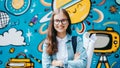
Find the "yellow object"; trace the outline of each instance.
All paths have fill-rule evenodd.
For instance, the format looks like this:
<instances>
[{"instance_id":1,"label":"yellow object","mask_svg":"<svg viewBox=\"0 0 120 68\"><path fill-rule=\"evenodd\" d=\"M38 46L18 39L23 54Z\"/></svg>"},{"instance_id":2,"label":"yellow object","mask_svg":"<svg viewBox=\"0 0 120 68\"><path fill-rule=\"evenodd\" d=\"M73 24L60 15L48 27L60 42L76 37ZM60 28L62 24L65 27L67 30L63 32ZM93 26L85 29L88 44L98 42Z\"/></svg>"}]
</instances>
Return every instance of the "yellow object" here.
<instances>
[{"instance_id":1,"label":"yellow object","mask_svg":"<svg viewBox=\"0 0 120 68\"><path fill-rule=\"evenodd\" d=\"M34 63L29 60L31 59L27 58L26 57L24 54L21 54L19 55L15 58L13 58L9 59L8 63L6 64L6 68L34 68ZM18 56L19 56L22 55L26 58L18 58Z\"/></svg>"},{"instance_id":2,"label":"yellow object","mask_svg":"<svg viewBox=\"0 0 120 68\"><path fill-rule=\"evenodd\" d=\"M51 3L49 3L44 0L40 0L41 3L45 6L51 6Z\"/></svg>"},{"instance_id":3,"label":"yellow object","mask_svg":"<svg viewBox=\"0 0 120 68\"><path fill-rule=\"evenodd\" d=\"M23 58L17 58L19 59L15 58L10 59L11 62L30 62L30 59L29 59L25 58L27 59Z\"/></svg>"},{"instance_id":4,"label":"yellow object","mask_svg":"<svg viewBox=\"0 0 120 68\"><path fill-rule=\"evenodd\" d=\"M97 68L101 68L102 64L102 62L99 62L97 66ZM109 64L107 63L109 62L106 62L104 63L106 68L110 68Z\"/></svg>"},{"instance_id":5,"label":"yellow object","mask_svg":"<svg viewBox=\"0 0 120 68\"><path fill-rule=\"evenodd\" d=\"M15 48L10 48L9 52L12 53L15 51Z\"/></svg>"},{"instance_id":6,"label":"yellow object","mask_svg":"<svg viewBox=\"0 0 120 68\"><path fill-rule=\"evenodd\" d=\"M24 0L12 0L12 7L16 9L18 9L22 8L24 4Z\"/></svg>"},{"instance_id":7,"label":"yellow object","mask_svg":"<svg viewBox=\"0 0 120 68\"><path fill-rule=\"evenodd\" d=\"M56 1L52 4L54 4L53 8L55 9L59 8L63 8L67 10L69 14L71 19L71 23L73 24L81 22L88 16L90 9L91 5L90 0L53 0Z\"/></svg>"},{"instance_id":8,"label":"yellow object","mask_svg":"<svg viewBox=\"0 0 120 68\"><path fill-rule=\"evenodd\" d=\"M63 0L56 0L56 8L61 8L59 7L63 6L68 3L72 1L73 0L64 0L64 3Z\"/></svg>"},{"instance_id":9,"label":"yellow object","mask_svg":"<svg viewBox=\"0 0 120 68\"><path fill-rule=\"evenodd\" d=\"M120 37L118 33L113 30L113 29L108 27L106 30L91 30L87 32L94 33L97 35L99 34L104 37L104 35L107 35L109 39L109 41L105 49L105 47L103 48L95 48L94 51L96 53L112 53L117 51L119 47L120 43ZM98 43L102 44L101 42ZM95 46L97 45L96 43ZM101 40L102 40L102 39L101 38ZM103 44L103 45L104 45L105 44ZM101 46L102 46L102 45L101 44ZM109 48L108 49L108 47L109 47Z\"/></svg>"},{"instance_id":10,"label":"yellow object","mask_svg":"<svg viewBox=\"0 0 120 68\"><path fill-rule=\"evenodd\" d=\"M31 59L20 59L22 58L18 59L13 59L15 58L11 59L10 59L6 66L6 68L35 68L33 66L35 65L29 60Z\"/></svg>"},{"instance_id":11,"label":"yellow object","mask_svg":"<svg viewBox=\"0 0 120 68\"><path fill-rule=\"evenodd\" d=\"M110 68L109 64L106 62L105 63L106 68Z\"/></svg>"},{"instance_id":12,"label":"yellow object","mask_svg":"<svg viewBox=\"0 0 120 68\"><path fill-rule=\"evenodd\" d=\"M29 26L33 26L34 25L31 21L29 24Z\"/></svg>"}]
</instances>

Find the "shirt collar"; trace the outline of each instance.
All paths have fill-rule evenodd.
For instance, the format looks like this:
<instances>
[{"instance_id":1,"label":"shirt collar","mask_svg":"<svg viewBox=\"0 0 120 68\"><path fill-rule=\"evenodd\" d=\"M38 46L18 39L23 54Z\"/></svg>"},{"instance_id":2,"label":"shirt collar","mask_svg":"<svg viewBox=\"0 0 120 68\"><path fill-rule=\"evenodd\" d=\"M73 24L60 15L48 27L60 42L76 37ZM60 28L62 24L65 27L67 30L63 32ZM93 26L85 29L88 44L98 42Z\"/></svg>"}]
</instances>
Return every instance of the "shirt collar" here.
<instances>
[{"instance_id":1,"label":"shirt collar","mask_svg":"<svg viewBox=\"0 0 120 68\"><path fill-rule=\"evenodd\" d=\"M67 42L71 41L71 35L67 34L64 38L60 39L62 38L56 37L58 41L59 43L59 41L63 41Z\"/></svg>"},{"instance_id":2,"label":"shirt collar","mask_svg":"<svg viewBox=\"0 0 120 68\"><path fill-rule=\"evenodd\" d=\"M66 41L67 39L67 34L65 37L61 39L61 38L57 36L56 39L57 37L58 42L61 41Z\"/></svg>"}]
</instances>

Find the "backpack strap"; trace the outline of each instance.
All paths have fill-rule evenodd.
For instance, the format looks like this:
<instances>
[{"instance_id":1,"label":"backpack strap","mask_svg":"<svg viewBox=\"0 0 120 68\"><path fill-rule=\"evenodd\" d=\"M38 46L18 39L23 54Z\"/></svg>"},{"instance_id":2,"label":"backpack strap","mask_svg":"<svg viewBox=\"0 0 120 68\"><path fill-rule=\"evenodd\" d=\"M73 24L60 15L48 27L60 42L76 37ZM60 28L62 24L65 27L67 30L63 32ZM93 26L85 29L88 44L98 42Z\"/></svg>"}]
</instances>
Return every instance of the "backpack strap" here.
<instances>
[{"instance_id":1,"label":"backpack strap","mask_svg":"<svg viewBox=\"0 0 120 68\"><path fill-rule=\"evenodd\" d=\"M72 44L74 52L74 55L76 53L77 41L77 36L72 36Z\"/></svg>"}]
</instances>

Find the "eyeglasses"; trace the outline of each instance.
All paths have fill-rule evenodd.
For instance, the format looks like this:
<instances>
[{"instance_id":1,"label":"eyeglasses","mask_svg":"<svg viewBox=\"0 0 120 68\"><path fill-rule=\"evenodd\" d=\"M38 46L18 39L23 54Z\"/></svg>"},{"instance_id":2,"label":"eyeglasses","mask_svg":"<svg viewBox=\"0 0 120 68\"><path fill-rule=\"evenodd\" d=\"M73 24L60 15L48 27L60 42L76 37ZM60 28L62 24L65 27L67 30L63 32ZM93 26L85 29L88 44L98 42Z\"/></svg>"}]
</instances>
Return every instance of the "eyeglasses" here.
<instances>
[{"instance_id":1,"label":"eyeglasses","mask_svg":"<svg viewBox=\"0 0 120 68\"><path fill-rule=\"evenodd\" d=\"M58 20L60 19L55 19L54 22L54 24L58 25L60 22L64 25L68 23L68 19L64 19Z\"/></svg>"}]
</instances>

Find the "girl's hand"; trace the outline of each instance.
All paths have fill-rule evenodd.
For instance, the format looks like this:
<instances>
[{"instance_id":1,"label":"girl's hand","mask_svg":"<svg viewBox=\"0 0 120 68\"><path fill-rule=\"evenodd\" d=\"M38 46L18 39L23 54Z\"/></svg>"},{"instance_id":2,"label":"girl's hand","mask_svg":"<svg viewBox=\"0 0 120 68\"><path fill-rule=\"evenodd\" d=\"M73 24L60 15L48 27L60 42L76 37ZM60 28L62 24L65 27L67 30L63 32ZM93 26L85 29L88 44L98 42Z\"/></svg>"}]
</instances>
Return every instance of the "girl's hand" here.
<instances>
[{"instance_id":1,"label":"girl's hand","mask_svg":"<svg viewBox=\"0 0 120 68\"><path fill-rule=\"evenodd\" d=\"M62 61L58 60L53 60L52 63L53 66L58 66L62 67L63 65Z\"/></svg>"},{"instance_id":2,"label":"girl's hand","mask_svg":"<svg viewBox=\"0 0 120 68\"><path fill-rule=\"evenodd\" d=\"M81 53L76 52L74 56L74 60L77 60L79 58L80 54Z\"/></svg>"}]
</instances>

